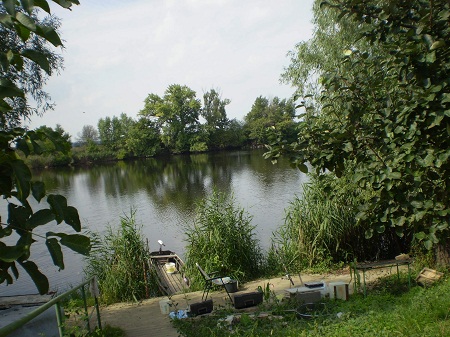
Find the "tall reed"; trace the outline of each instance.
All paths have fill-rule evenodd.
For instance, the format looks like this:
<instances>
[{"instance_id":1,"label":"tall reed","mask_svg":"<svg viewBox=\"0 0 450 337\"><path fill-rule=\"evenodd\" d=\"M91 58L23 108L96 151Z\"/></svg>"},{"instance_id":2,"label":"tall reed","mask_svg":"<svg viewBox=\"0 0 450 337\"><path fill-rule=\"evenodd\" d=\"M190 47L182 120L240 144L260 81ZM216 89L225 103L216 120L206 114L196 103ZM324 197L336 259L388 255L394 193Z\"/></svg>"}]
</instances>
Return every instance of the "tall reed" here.
<instances>
[{"instance_id":1,"label":"tall reed","mask_svg":"<svg viewBox=\"0 0 450 337\"><path fill-rule=\"evenodd\" d=\"M303 194L301 198L296 198L286 210L285 223L274 233L272 241L273 246L268 255L269 264L274 266L273 270L278 271L282 268L281 261L294 270L305 268L322 269L330 267L333 263L357 260L369 260L375 257L382 258L393 254L397 238L388 231L369 240L365 239L365 234L368 224L358 223L355 218L359 206L374 196L372 191L362 189L352 181L352 174L350 170L342 178L336 178L333 174L311 175L309 182L303 185Z\"/></svg>"},{"instance_id":2,"label":"tall reed","mask_svg":"<svg viewBox=\"0 0 450 337\"><path fill-rule=\"evenodd\" d=\"M93 235L95 243L90 255L87 259L85 270L85 274L89 277L94 275L97 276L102 300L107 303L112 303L124 301L137 301L145 298L149 295L158 295L158 287L155 283L145 281L152 280L148 267L148 259L149 255L143 238L141 232L141 226L137 225L135 221L135 212L131 210L131 216L120 217L120 226L117 230L109 226L104 236L97 233Z\"/></svg>"},{"instance_id":3,"label":"tall reed","mask_svg":"<svg viewBox=\"0 0 450 337\"><path fill-rule=\"evenodd\" d=\"M241 281L249 280L260 275L263 262L263 255L254 231L255 227L251 223L251 216L236 205L233 197L229 197L224 193L214 190L212 194L198 203L194 223L186 227L185 233L187 238L186 255L186 274L190 277L192 289L200 289L203 280L194 263L199 263L207 272L218 271Z\"/></svg>"}]
</instances>

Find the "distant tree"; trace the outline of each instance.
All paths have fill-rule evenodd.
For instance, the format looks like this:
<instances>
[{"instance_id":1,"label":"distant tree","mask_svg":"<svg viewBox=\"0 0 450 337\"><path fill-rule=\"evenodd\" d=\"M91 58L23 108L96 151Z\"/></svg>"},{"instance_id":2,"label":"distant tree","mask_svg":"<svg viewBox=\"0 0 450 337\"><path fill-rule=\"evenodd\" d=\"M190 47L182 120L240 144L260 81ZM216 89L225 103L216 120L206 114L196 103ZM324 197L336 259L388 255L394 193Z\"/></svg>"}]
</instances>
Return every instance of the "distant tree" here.
<instances>
[{"instance_id":1,"label":"distant tree","mask_svg":"<svg viewBox=\"0 0 450 337\"><path fill-rule=\"evenodd\" d=\"M226 106L232 102L228 99L222 99L218 91L212 89L203 95L203 107L201 110L201 115L206 121L204 129L206 133L208 142L208 148L212 149L217 148L224 148L225 146L223 139L226 128L229 123L226 112Z\"/></svg>"},{"instance_id":2,"label":"distant tree","mask_svg":"<svg viewBox=\"0 0 450 337\"><path fill-rule=\"evenodd\" d=\"M186 86L182 86L174 83L167 88L162 98L155 94L149 94L145 100L144 108L140 111L140 115L145 117L154 119L161 130L161 138L163 143L171 152L176 153L188 152L195 141L194 136L198 133L199 127L199 116L201 107L201 103L196 97L196 92Z\"/></svg>"},{"instance_id":3,"label":"distant tree","mask_svg":"<svg viewBox=\"0 0 450 337\"><path fill-rule=\"evenodd\" d=\"M296 123L294 122L295 114L295 107L293 101L284 99L280 100L277 96L270 100L267 98L260 96L255 101L249 113L244 118L246 131L249 139L253 144L258 145L269 143L269 137L272 132L268 129L272 127L276 129L282 134L285 139L295 139L295 133Z\"/></svg>"},{"instance_id":4,"label":"distant tree","mask_svg":"<svg viewBox=\"0 0 450 337\"><path fill-rule=\"evenodd\" d=\"M134 120L130 117L123 113L119 116L121 117L113 116L112 118L108 117L99 120L98 124L99 136L102 144L106 147L111 150L116 151L122 150L126 148L126 141L129 131L134 124Z\"/></svg>"},{"instance_id":5,"label":"distant tree","mask_svg":"<svg viewBox=\"0 0 450 337\"><path fill-rule=\"evenodd\" d=\"M41 141L36 142L40 145L44 153L51 153L56 151L60 151L62 146L67 153L71 148L70 135L64 131L64 129L58 124L55 129L45 126L45 125L40 127L35 130L38 133L42 133L47 136ZM58 144L59 146L57 149L54 144Z\"/></svg>"},{"instance_id":6,"label":"distant tree","mask_svg":"<svg viewBox=\"0 0 450 337\"><path fill-rule=\"evenodd\" d=\"M233 119L228 121L227 125L224 131L222 140L225 148L238 148L242 147L245 143L246 139L243 123L235 119Z\"/></svg>"},{"instance_id":7,"label":"distant tree","mask_svg":"<svg viewBox=\"0 0 450 337\"><path fill-rule=\"evenodd\" d=\"M78 134L78 138L77 139L80 143L85 145L89 142L97 142L99 138L99 134L97 130L94 126L90 125L84 125L82 129L81 133Z\"/></svg>"},{"instance_id":8,"label":"distant tree","mask_svg":"<svg viewBox=\"0 0 450 337\"><path fill-rule=\"evenodd\" d=\"M226 127L228 120L226 112L226 105L231 103L231 99L222 99L219 92L213 89L203 94L203 107L201 110L201 116L205 119L207 127L212 130L219 129L223 129Z\"/></svg>"},{"instance_id":9,"label":"distant tree","mask_svg":"<svg viewBox=\"0 0 450 337\"><path fill-rule=\"evenodd\" d=\"M160 136L159 129L155 122L148 119L142 116L129 130L126 139L126 148L128 152L133 153L134 156L143 157L150 157L160 153L162 149Z\"/></svg>"}]
</instances>

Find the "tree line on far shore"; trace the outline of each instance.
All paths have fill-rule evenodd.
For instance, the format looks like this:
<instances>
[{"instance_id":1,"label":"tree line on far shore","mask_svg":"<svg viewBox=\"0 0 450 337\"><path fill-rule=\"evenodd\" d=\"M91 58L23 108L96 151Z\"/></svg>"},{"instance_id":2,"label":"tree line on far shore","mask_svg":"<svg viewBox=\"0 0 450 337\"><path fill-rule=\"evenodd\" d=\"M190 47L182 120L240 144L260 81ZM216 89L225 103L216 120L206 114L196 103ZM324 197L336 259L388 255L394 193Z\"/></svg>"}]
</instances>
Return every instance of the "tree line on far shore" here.
<instances>
[{"instance_id":1,"label":"tree line on far shore","mask_svg":"<svg viewBox=\"0 0 450 337\"><path fill-rule=\"evenodd\" d=\"M297 123L296 119L295 104L292 99L268 98L261 96L256 98L251 109L245 116L243 121L228 118L225 107L232 101L221 97L219 90L212 89L203 94L203 100L198 99L195 91L184 85L174 84L168 87L162 97L152 93L147 96L143 108L135 119L123 113L118 116L100 118L96 126L85 124L72 145L70 135L58 124L55 129L43 125L38 130L52 135L73 150L66 154L60 152L48 141L39 144L46 150L38 156L31 156L26 159L31 167L62 166L73 164L86 164L94 162L149 157L166 154L194 153L221 150L258 147L269 142L271 135L282 133L286 139L295 140Z\"/></svg>"}]
</instances>

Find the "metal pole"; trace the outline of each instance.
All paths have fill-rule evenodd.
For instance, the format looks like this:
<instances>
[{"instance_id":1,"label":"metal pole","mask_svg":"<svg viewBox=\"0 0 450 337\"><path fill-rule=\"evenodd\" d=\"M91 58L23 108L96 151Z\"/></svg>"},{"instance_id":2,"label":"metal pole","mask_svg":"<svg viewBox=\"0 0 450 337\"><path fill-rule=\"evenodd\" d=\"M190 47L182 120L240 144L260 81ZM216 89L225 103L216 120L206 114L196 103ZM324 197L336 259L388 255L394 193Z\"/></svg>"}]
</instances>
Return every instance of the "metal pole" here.
<instances>
[{"instance_id":1,"label":"metal pole","mask_svg":"<svg viewBox=\"0 0 450 337\"><path fill-rule=\"evenodd\" d=\"M102 330L100 314L99 305L97 296L94 297L96 310L97 314L98 326L101 332Z\"/></svg>"},{"instance_id":2,"label":"metal pole","mask_svg":"<svg viewBox=\"0 0 450 337\"><path fill-rule=\"evenodd\" d=\"M87 304L87 302L85 290L83 285L80 289L81 289L82 298L83 298L85 312L86 318L86 325L89 333L91 332L90 327L90 322L88 309Z\"/></svg>"},{"instance_id":3,"label":"metal pole","mask_svg":"<svg viewBox=\"0 0 450 337\"><path fill-rule=\"evenodd\" d=\"M365 273L365 269L363 269L363 276L364 292L364 297L366 297L366 280Z\"/></svg>"},{"instance_id":4,"label":"metal pole","mask_svg":"<svg viewBox=\"0 0 450 337\"><path fill-rule=\"evenodd\" d=\"M410 266L410 262L407 263L408 269L408 287L410 290L411 286L411 277Z\"/></svg>"},{"instance_id":5,"label":"metal pole","mask_svg":"<svg viewBox=\"0 0 450 337\"><path fill-rule=\"evenodd\" d=\"M58 301L55 305L56 315L58 327L58 329L60 337L63 337L64 335L64 330L63 328L64 324L64 320L62 316L61 311L62 307L61 307L59 302Z\"/></svg>"}]
</instances>

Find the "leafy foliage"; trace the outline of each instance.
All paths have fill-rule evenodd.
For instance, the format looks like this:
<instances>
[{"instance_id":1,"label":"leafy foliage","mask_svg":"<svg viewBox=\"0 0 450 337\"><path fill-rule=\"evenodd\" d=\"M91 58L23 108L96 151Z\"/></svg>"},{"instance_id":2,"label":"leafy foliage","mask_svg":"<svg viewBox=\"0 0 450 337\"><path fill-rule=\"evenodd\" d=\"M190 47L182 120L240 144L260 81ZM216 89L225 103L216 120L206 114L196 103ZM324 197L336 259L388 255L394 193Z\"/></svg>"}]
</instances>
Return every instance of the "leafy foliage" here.
<instances>
[{"instance_id":1,"label":"leafy foliage","mask_svg":"<svg viewBox=\"0 0 450 337\"><path fill-rule=\"evenodd\" d=\"M65 223L76 232L82 231L77 209L67 204L67 199L60 195L46 195L44 183L32 181L32 176L29 169L17 154L18 149L26 156L34 153L41 154L50 148L57 151L67 152L68 148L67 142L59 132L44 128L36 131L27 131L23 129L9 127L16 125L18 116L27 117L30 112L27 105L26 93L31 93L38 102L47 98L40 90L43 82L39 80L41 69L50 75L51 71L57 64L53 55L44 47L48 43L61 47L61 41L52 24L39 21L36 15L39 8L50 14L50 8L46 1L33 2L6 0L0 4L0 32L2 36L0 47L0 64L1 68L0 79L0 110L2 121L0 128L0 194L7 203L7 216L0 219L0 283L12 284L19 276L18 264L29 274L41 294L47 293L49 289L48 279L30 258L30 249L38 237L44 240L54 264L60 269L64 268L62 245L80 254L88 254L90 247L90 239L83 235L49 231L42 235L35 234L34 230L54 221L58 224ZM48 208L42 208L34 213L28 201L29 196L40 202L46 197ZM79 1L54 1L66 8Z\"/></svg>"},{"instance_id":2,"label":"leafy foliage","mask_svg":"<svg viewBox=\"0 0 450 337\"><path fill-rule=\"evenodd\" d=\"M190 139L197 131L199 123L198 119L200 113L201 103L196 97L196 92L186 86L174 84L167 88L162 98L155 94L149 94L145 101L145 105L143 110L139 114L148 118L156 120L161 129L161 133L162 141L171 152L176 153L188 152L191 145Z\"/></svg>"},{"instance_id":3,"label":"leafy foliage","mask_svg":"<svg viewBox=\"0 0 450 337\"><path fill-rule=\"evenodd\" d=\"M261 96L257 98L252 106L251 110L245 117L245 128L250 142L256 145L268 144L271 133L269 128L273 128L277 130L280 136L288 142L295 140L296 123L294 122L295 112L293 101L284 99L280 100L277 96L270 100Z\"/></svg>"},{"instance_id":4,"label":"leafy foliage","mask_svg":"<svg viewBox=\"0 0 450 337\"><path fill-rule=\"evenodd\" d=\"M323 90L320 99L320 110L312 106L306 106L306 112L300 125L298 139L294 144L286 144L279 141L271 147L268 156L274 158L282 152L289 154L294 165L306 171L305 163L309 162L317 171L330 170L341 176L348 160L357 162L354 179L361 187L373 189L376 194L371 200L360 207L357 217L359 222L372 225L365 233L368 238L392 229L401 237L411 233L429 249L449 238L448 224L449 204L449 124L450 94L449 87L450 55L446 47L450 29L450 4L446 1L394 1L384 2L359 0L355 1L324 1L323 6L336 9L340 18L354 22L361 39L372 46L365 49L363 44L358 49L350 44L342 55L342 61L334 71L321 74L320 81Z\"/></svg>"}]
</instances>

